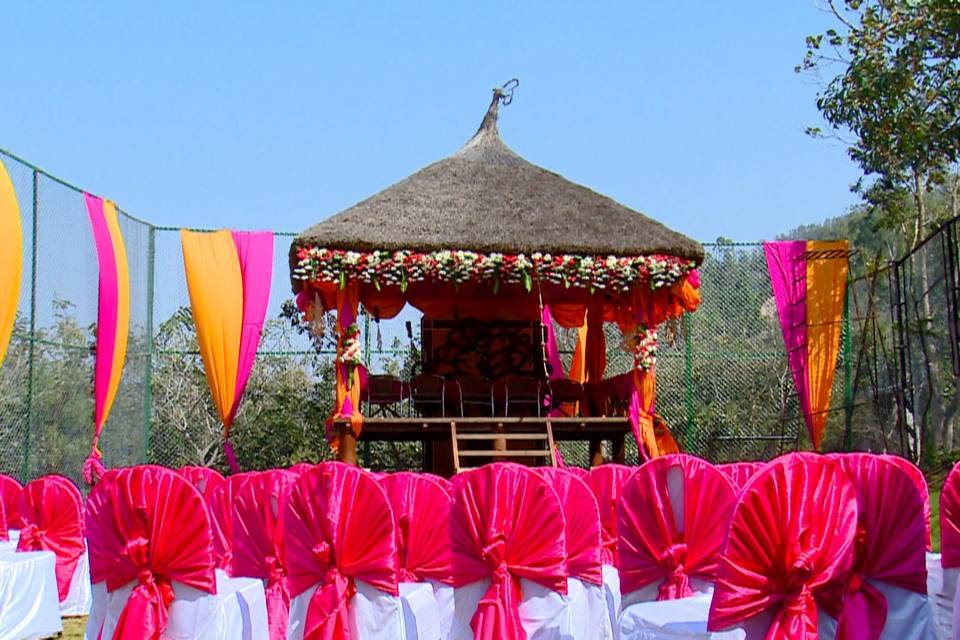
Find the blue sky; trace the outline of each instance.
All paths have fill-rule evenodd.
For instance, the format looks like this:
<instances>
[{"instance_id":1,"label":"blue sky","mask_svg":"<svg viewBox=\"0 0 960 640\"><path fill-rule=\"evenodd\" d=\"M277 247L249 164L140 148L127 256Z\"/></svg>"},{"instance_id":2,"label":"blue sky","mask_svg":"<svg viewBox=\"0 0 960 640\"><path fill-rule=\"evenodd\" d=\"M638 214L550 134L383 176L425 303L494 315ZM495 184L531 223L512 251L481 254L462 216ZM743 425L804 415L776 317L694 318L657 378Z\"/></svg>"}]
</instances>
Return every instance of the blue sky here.
<instances>
[{"instance_id":1,"label":"blue sky","mask_svg":"<svg viewBox=\"0 0 960 640\"><path fill-rule=\"evenodd\" d=\"M7 3L0 26L4 52L0 112L0 145L91 191L115 199L124 209L161 225L300 230L456 150L475 130L489 101L490 89L516 75L522 81L514 102L500 116L504 141L530 160L587 185L700 240L768 238L801 224L840 214L857 199L848 189L858 173L839 144L808 139L803 128L820 122L814 103L816 87L792 70L802 57L804 36L828 27L829 19L811 0L752 1L600 2L179 2Z\"/></svg>"}]
</instances>

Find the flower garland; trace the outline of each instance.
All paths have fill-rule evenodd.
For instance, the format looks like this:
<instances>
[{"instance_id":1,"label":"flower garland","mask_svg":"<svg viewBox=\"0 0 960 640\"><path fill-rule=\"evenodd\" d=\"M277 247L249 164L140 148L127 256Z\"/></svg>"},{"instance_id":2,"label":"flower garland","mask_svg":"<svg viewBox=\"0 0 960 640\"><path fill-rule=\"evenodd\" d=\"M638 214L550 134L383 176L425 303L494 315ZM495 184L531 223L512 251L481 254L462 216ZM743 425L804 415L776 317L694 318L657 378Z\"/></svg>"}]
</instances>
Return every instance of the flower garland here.
<instances>
[{"instance_id":1,"label":"flower garland","mask_svg":"<svg viewBox=\"0 0 960 640\"><path fill-rule=\"evenodd\" d=\"M562 285L621 292L628 291L637 283L646 283L652 290L670 286L690 274L696 267L695 262L671 255L649 255L637 257L561 255L536 252L528 256L524 254L481 253L470 251L435 251L431 252L391 251L360 252L316 247L302 247L297 250L297 264L293 270L293 278L303 281L335 282L342 288L351 281L373 284L378 290L383 285L396 285L404 292L410 283L429 281L454 283L491 281L496 292L502 283L522 283L527 291L531 290L534 279Z\"/></svg>"},{"instance_id":2,"label":"flower garland","mask_svg":"<svg viewBox=\"0 0 960 640\"><path fill-rule=\"evenodd\" d=\"M656 329L648 329L642 325L638 325L632 334L624 336L625 348L628 351L633 353L634 357L635 367L643 371L648 372L652 370L656 363L656 357L658 338Z\"/></svg>"},{"instance_id":3,"label":"flower garland","mask_svg":"<svg viewBox=\"0 0 960 640\"><path fill-rule=\"evenodd\" d=\"M354 323L347 327L343 335L341 343L341 350L337 360L346 367L346 383L348 391L352 385L353 374L356 368L362 364L362 352L360 338L360 330L357 324Z\"/></svg>"}]
</instances>

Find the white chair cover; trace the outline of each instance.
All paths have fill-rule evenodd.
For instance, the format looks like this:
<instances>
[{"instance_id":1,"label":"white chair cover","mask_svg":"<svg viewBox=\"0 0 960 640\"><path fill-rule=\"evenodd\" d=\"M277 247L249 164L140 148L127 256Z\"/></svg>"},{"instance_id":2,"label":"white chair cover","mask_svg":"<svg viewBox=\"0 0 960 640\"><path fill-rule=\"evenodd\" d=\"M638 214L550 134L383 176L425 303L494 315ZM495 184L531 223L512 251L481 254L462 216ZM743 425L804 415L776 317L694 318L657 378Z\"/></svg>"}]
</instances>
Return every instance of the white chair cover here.
<instances>
[{"instance_id":1,"label":"white chair cover","mask_svg":"<svg viewBox=\"0 0 960 640\"><path fill-rule=\"evenodd\" d=\"M619 621L621 606L621 599L620 582L618 570L609 564L602 567L604 597L607 613L613 633L615 639L619 638Z\"/></svg>"},{"instance_id":2,"label":"white chair cover","mask_svg":"<svg viewBox=\"0 0 960 640\"><path fill-rule=\"evenodd\" d=\"M62 626L55 570L55 554L45 551L16 553L7 551L0 553L0 638L7 640L31 640L58 635L62 630Z\"/></svg>"},{"instance_id":3,"label":"white chair cover","mask_svg":"<svg viewBox=\"0 0 960 640\"><path fill-rule=\"evenodd\" d=\"M65 617L80 616L86 616L91 612L92 594L88 553L84 552L75 569L67 596L64 601L60 603L61 615Z\"/></svg>"},{"instance_id":4,"label":"white chair cover","mask_svg":"<svg viewBox=\"0 0 960 640\"><path fill-rule=\"evenodd\" d=\"M217 595L209 594L174 581L173 586L176 597L169 607L167 628L161 636L163 640L268 640L268 633L265 595L262 580L247 578L230 578L224 572L217 570ZM87 640L111 637L129 596L135 586L134 581L108 594L104 582L93 585L93 604L85 635Z\"/></svg>"},{"instance_id":5,"label":"white chair cover","mask_svg":"<svg viewBox=\"0 0 960 640\"><path fill-rule=\"evenodd\" d=\"M960 574L960 569L943 569L941 563L941 554L926 553L928 577L927 583L928 591L928 596L933 613L934 620L939 632L939 637L947 639L953 637L954 623L954 605L956 588Z\"/></svg>"},{"instance_id":6,"label":"white chair cover","mask_svg":"<svg viewBox=\"0 0 960 640\"><path fill-rule=\"evenodd\" d=\"M623 608L619 622L620 638L624 640L649 640L672 639L699 640L742 640L748 637L743 629L734 629L712 633L707 631L706 626L712 595L711 590L685 598L663 601L637 601Z\"/></svg>"},{"instance_id":7,"label":"white chair cover","mask_svg":"<svg viewBox=\"0 0 960 640\"><path fill-rule=\"evenodd\" d=\"M352 640L441 640L441 618L431 584L425 583L400 583L400 597L390 595L360 580L355 580L356 594L348 603L350 631ZM291 599L287 635L287 640L302 640L308 605L317 587L313 587Z\"/></svg>"},{"instance_id":8,"label":"white chair cover","mask_svg":"<svg viewBox=\"0 0 960 640\"><path fill-rule=\"evenodd\" d=\"M442 640L446 640L450 637L454 614L454 588L449 585L435 581L429 581L433 589L434 596L437 604L439 613L440 637Z\"/></svg>"},{"instance_id":9,"label":"white chair cover","mask_svg":"<svg viewBox=\"0 0 960 640\"><path fill-rule=\"evenodd\" d=\"M12 552L16 550L19 541L20 531L16 529L8 530L9 541L0 541L0 553L7 551Z\"/></svg>"}]
</instances>

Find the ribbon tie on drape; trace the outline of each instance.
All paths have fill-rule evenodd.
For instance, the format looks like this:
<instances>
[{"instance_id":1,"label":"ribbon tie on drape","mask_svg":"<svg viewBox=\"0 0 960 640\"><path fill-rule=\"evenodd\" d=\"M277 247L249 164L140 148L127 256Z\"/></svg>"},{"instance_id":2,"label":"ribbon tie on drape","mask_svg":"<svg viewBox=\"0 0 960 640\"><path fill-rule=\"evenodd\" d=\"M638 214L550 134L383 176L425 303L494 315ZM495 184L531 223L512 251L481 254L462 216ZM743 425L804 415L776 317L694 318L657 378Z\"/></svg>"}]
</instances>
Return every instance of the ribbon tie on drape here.
<instances>
[{"instance_id":1,"label":"ribbon tie on drape","mask_svg":"<svg viewBox=\"0 0 960 640\"><path fill-rule=\"evenodd\" d=\"M44 550L44 545L46 538L46 531L38 528L35 524L28 524L20 530L20 539L18 543L18 550L23 551L35 551Z\"/></svg>"},{"instance_id":2,"label":"ribbon tie on drape","mask_svg":"<svg viewBox=\"0 0 960 640\"><path fill-rule=\"evenodd\" d=\"M336 563L331 546L326 542L320 542L312 548L312 555L321 566L325 566L324 576L309 602L305 623L304 640L349 640L350 636L347 604L357 591L353 580L342 573Z\"/></svg>"},{"instance_id":3,"label":"ribbon tie on drape","mask_svg":"<svg viewBox=\"0 0 960 640\"><path fill-rule=\"evenodd\" d=\"M787 573L784 589L781 609L775 616L770 628L769 637L795 638L799 640L817 638L817 608L815 599L809 583L814 571L810 552L801 552L796 557ZM780 636L772 631L778 628Z\"/></svg>"},{"instance_id":4,"label":"ribbon tie on drape","mask_svg":"<svg viewBox=\"0 0 960 640\"><path fill-rule=\"evenodd\" d=\"M693 592L689 583L689 578L684 567L687 557L687 545L683 543L677 543L669 546L660 558L659 564L668 574L667 578L662 582L659 588L658 600L670 600L692 596Z\"/></svg>"},{"instance_id":5,"label":"ribbon tie on drape","mask_svg":"<svg viewBox=\"0 0 960 640\"><path fill-rule=\"evenodd\" d=\"M144 638L158 638L167 625L168 609L175 598L175 594L171 582L164 577L155 575L149 567L149 541L140 536L127 542L120 553L127 558L131 565L138 568L137 585L130 594L126 605L118 620L114 635L114 640L138 640Z\"/></svg>"},{"instance_id":6,"label":"ribbon tie on drape","mask_svg":"<svg viewBox=\"0 0 960 640\"><path fill-rule=\"evenodd\" d=\"M848 578L846 594L838 594L842 599L838 615L832 611L838 621L836 635L836 640L878 640L885 626L888 610L888 606L885 596L872 585L868 583L864 574L866 555L866 544L867 532L861 523L858 527L854 545L854 563Z\"/></svg>"},{"instance_id":7,"label":"ribbon tie on drape","mask_svg":"<svg viewBox=\"0 0 960 640\"><path fill-rule=\"evenodd\" d=\"M264 563L267 570L267 581L265 595L271 638L285 637L290 601L286 574L278 558L273 554L265 556Z\"/></svg>"},{"instance_id":8,"label":"ribbon tie on drape","mask_svg":"<svg viewBox=\"0 0 960 640\"><path fill-rule=\"evenodd\" d=\"M519 579L512 575L506 559L506 545L502 534L483 548L482 557L484 563L491 569L491 583L478 604L477 609L471 621L471 627L477 640L516 639L525 639L526 635L520 620L518 606L522 597Z\"/></svg>"}]
</instances>

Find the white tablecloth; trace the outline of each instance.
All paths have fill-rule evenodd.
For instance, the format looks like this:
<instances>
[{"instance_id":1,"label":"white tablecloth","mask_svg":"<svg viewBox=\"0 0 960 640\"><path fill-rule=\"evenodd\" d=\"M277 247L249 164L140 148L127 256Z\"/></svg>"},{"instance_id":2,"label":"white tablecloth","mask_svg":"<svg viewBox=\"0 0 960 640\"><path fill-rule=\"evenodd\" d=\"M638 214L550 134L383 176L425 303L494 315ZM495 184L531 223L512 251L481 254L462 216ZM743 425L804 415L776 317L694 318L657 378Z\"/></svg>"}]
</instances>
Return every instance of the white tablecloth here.
<instances>
[{"instance_id":1,"label":"white tablecloth","mask_svg":"<svg viewBox=\"0 0 960 640\"><path fill-rule=\"evenodd\" d=\"M46 551L17 553L6 551L0 553L0 638L7 640L33 640L58 634L62 629L55 570L55 554Z\"/></svg>"}]
</instances>

